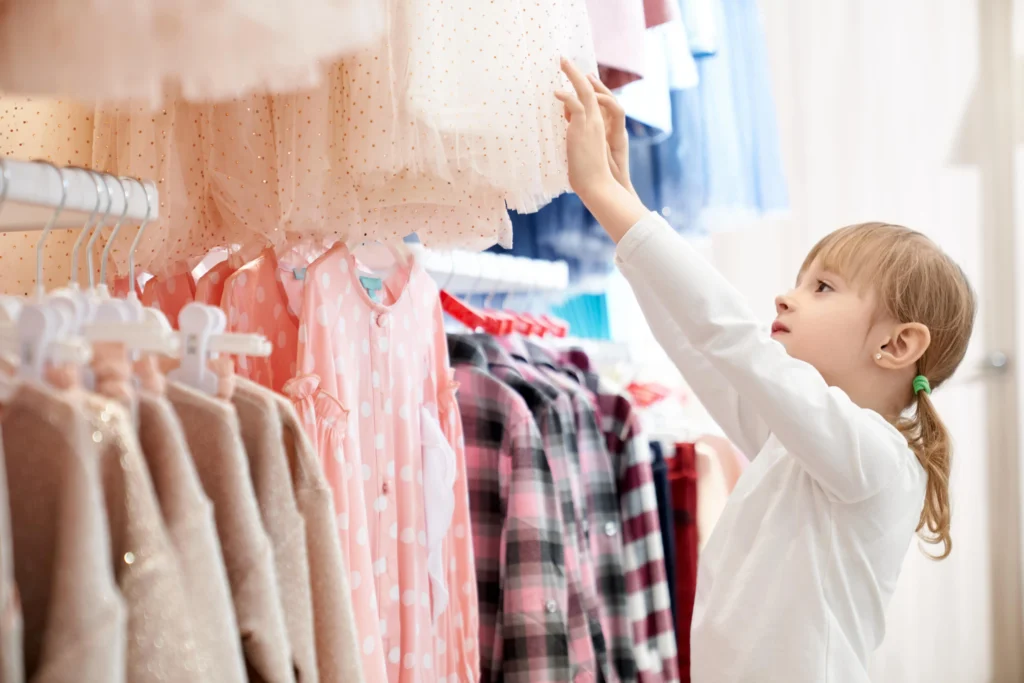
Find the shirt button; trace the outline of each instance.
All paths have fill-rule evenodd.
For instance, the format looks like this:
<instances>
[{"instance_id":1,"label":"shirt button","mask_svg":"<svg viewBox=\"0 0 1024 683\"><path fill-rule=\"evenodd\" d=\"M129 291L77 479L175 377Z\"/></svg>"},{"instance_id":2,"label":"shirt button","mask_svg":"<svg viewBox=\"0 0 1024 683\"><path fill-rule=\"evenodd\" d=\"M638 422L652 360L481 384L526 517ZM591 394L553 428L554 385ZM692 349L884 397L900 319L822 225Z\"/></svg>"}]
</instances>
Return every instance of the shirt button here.
<instances>
[{"instance_id":1,"label":"shirt button","mask_svg":"<svg viewBox=\"0 0 1024 683\"><path fill-rule=\"evenodd\" d=\"M382 484L382 493L387 494L389 490L390 486L389 487L389 482L385 480Z\"/></svg>"},{"instance_id":2,"label":"shirt button","mask_svg":"<svg viewBox=\"0 0 1024 683\"><path fill-rule=\"evenodd\" d=\"M387 313L381 313L376 316L376 323L379 327L383 328L387 326L388 318Z\"/></svg>"},{"instance_id":3,"label":"shirt button","mask_svg":"<svg viewBox=\"0 0 1024 683\"><path fill-rule=\"evenodd\" d=\"M549 614L553 614L557 612L558 608L557 603L553 600L551 600L546 603L546 610Z\"/></svg>"},{"instance_id":4,"label":"shirt button","mask_svg":"<svg viewBox=\"0 0 1024 683\"><path fill-rule=\"evenodd\" d=\"M604 526L604 531L605 535L610 537L616 535L618 530L617 525L612 522L607 522Z\"/></svg>"}]
</instances>

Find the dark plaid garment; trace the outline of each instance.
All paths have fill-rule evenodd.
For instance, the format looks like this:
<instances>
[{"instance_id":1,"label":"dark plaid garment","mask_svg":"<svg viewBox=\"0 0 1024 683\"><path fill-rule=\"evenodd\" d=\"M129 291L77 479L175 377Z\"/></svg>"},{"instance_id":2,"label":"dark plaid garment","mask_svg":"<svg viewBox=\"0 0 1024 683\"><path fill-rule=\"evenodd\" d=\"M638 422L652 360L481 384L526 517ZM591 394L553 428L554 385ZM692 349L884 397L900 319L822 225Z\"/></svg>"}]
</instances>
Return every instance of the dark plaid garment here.
<instances>
[{"instance_id":1,"label":"dark plaid garment","mask_svg":"<svg viewBox=\"0 0 1024 683\"><path fill-rule=\"evenodd\" d=\"M572 350L563 356L564 366L583 376L582 382L596 397L602 432L616 475L619 506L623 527L624 566L640 683L676 683L679 679L679 667L672 609L672 580L667 569L657 491L655 486L651 450L641 428L639 416L629 395L606 389L596 373L591 372L590 360L582 350Z\"/></svg>"},{"instance_id":2,"label":"dark plaid garment","mask_svg":"<svg viewBox=\"0 0 1024 683\"><path fill-rule=\"evenodd\" d=\"M448 340L450 357L460 383L459 402L465 436L478 585L483 681L559 683L578 680L595 680L598 669L581 561L576 505L565 480L571 431L567 428L554 401L520 375L513 360L496 347L474 338L451 335Z\"/></svg>"}]
</instances>

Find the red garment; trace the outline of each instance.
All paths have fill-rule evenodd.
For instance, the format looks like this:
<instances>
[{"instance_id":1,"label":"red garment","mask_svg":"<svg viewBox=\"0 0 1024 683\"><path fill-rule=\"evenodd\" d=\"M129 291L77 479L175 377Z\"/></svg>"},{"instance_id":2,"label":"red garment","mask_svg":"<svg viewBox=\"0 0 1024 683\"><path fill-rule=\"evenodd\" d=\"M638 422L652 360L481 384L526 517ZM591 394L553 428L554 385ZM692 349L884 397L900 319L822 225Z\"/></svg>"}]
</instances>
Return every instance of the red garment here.
<instances>
[{"instance_id":1,"label":"red garment","mask_svg":"<svg viewBox=\"0 0 1024 683\"><path fill-rule=\"evenodd\" d=\"M690 682L690 632L697 581L699 536L697 522L697 459L695 445L690 442L676 445L675 457L668 459L668 476L671 488L676 546L676 591L678 604L676 630L680 677L682 683Z\"/></svg>"}]
</instances>

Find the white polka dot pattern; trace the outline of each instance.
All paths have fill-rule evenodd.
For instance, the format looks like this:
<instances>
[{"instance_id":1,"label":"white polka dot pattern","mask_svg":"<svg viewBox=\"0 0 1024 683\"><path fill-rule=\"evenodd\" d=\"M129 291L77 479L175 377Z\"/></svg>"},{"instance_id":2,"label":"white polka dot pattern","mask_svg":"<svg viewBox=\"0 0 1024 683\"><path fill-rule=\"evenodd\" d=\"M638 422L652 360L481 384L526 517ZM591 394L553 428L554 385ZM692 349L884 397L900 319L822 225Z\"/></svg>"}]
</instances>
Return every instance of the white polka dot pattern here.
<instances>
[{"instance_id":1,"label":"white polka dot pattern","mask_svg":"<svg viewBox=\"0 0 1024 683\"><path fill-rule=\"evenodd\" d=\"M381 601L371 601L357 590L352 596L361 638L377 637L373 650L363 649L364 669L384 667L389 683L445 682L450 672L478 671L478 655L459 645L471 640L466 629L477 623L475 590L466 595L461 586L475 576L470 538L449 533L443 545L442 567L447 567L448 605L434 621L430 579L427 573L427 542L420 407L426 396L447 427L461 427L448 413L455 409L448 384L447 351L437 287L419 265L397 270L385 282L378 301L372 301L358 282L359 266L345 246L337 246L308 267L302 307L299 316L308 331L297 352L301 376L319 376L322 390L353 408L347 431L341 438L346 465L351 463L357 476L345 477L346 468L334 466L335 457L320 447L338 511L349 513L346 529L339 529L352 571L360 571L362 588L372 585ZM464 453L457 450L454 523L469 529ZM415 319L432 320L429 333L422 325L404 331L400 318ZM339 298L343 279L354 282L351 294ZM444 439L458 444L458 435L446 432ZM398 356L399 338L407 353ZM425 287L431 296L419 296Z\"/></svg>"}]
</instances>

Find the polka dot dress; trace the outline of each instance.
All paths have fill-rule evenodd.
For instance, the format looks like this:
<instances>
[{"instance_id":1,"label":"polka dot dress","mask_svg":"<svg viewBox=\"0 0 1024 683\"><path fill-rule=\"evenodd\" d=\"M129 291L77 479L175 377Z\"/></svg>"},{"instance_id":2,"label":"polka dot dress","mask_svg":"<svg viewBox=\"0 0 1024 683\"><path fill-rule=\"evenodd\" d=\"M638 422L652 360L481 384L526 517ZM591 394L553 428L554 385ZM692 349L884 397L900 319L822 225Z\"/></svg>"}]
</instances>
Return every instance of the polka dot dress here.
<instances>
[{"instance_id":1,"label":"polka dot dress","mask_svg":"<svg viewBox=\"0 0 1024 683\"><path fill-rule=\"evenodd\" d=\"M335 495L343 548L349 561L354 605L368 679L398 683L444 683L479 680L478 612L471 543L464 449L457 437L458 414L448 370L446 341L436 286L422 268L397 269L372 299L360 284L355 258L345 247L334 248L314 263L306 273L298 338L300 375L320 377L320 390L339 399L348 414L343 440L336 448L320 450L327 476ZM426 517L430 499L423 487L423 409L439 422L456 452L455 510L444 540L442 566L447 569L448 606L435 621L433 611L435 596L427 571L428 545ZM387 677L371 675L382 667Z\"/></svg>"}]
</instances>

